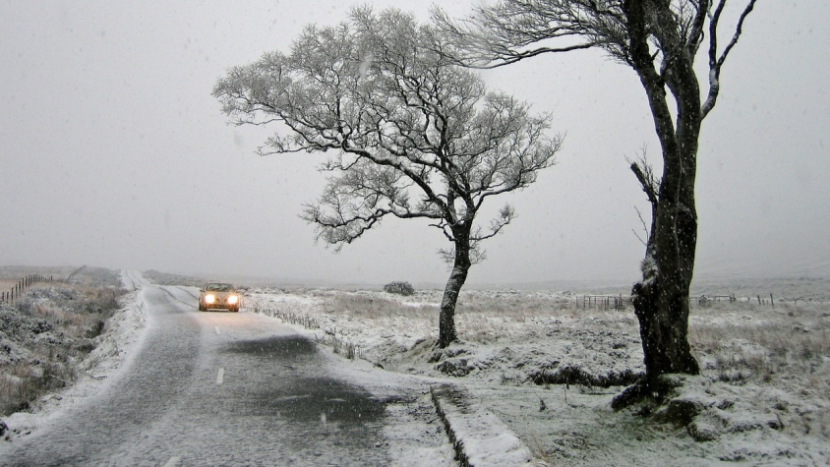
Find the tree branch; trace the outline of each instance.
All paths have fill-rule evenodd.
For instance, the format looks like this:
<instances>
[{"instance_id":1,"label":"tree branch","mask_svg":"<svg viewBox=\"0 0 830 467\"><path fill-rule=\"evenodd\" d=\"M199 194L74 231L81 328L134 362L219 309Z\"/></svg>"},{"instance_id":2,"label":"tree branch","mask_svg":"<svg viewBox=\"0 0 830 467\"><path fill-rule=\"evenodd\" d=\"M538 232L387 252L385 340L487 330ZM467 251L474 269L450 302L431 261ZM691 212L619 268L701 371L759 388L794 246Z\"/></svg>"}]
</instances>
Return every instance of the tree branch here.
<instances>
[{"instance_id":1,"label":"tree branch","mask_svg":"<svg viewBox=\"0 0 830 467\"><path fill-rule=\"evenodd\" d=\"M701 107L702 119L706 117L716 104L720 89L720 75L722 67L729 53L737 43L742 32L744 21L754 8L756 0L750 0L740 16L733 37L721 55L718 58L717 45L717 30L721 14L727 0L721 0L710 22L709 72L709 91L706 99Z\"/></svg>"}]
</instances>

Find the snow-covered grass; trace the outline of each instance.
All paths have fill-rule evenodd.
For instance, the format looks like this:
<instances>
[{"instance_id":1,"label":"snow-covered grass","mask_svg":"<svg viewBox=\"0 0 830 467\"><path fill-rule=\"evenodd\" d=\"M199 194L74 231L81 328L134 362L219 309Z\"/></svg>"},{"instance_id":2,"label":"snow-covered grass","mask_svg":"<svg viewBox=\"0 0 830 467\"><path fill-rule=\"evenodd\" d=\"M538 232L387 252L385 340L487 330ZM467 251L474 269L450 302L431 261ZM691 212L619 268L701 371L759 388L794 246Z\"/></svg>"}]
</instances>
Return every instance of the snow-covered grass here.
<instances>
[{"instance_id":1,"label":"snow-covered grass","mask_svg":"<svg viewBox=\"0 0 830 467\"><path fill-rule=\"evenodd\" d=\"M726 285L717 293L737 291L737 302L693 303L689 337L703 370L699 377L669 377L676 389L667 400L651 401L615 413L609 401L643 370L638 326L632 310L586 310L577 306L579 297L569 292L466 291L461 294L456 320L461 341L441 351L435 347L441 291L427 289L407 297L376 291L356 290L251 288L243 302L243 312L257 312L288 321L339 352L344 358L362 359L388 370L455 381L482 407L498 417L531 450L536 465L693 466L728 465L829 465L830 459L830 281L793 280L791 291L776 289L776 304L759 304L747 281L732 290ZM109 322L106 332L95 339L95 349L78 365L82 377L71 390L61 392L61 398L85 398L127 359L142 327L141 297L134 293L125 297L125 306ZM40 424L37 417L18 412L9 423L19 429ZM55 398L37 400L38 409L59 405Z\"/></svg>"},{"instance_id":2,"label":"snow-covered grass","mask_svg":"<svg viewBox=\"0 0 830 467\"><path fill-rule=\"evenodd\" d=\"M120 282L117 272L86 268L83 273L75 275L72 282L38 282L30 286L21 297L12 303L3 303L0 308L0 416L28 409L44 394L70 385L76 380L80 364L98 344L96 339L103 331L107 321L120 306L118 300L125 292L112 284Z\"/></svg>"},{"instance_id":3,"label":"snow-covered grass","mask_svg":"<svg viewBox=\"0 0 830 467\"><path fill-rule=\"evenodd\" d=\"M692 343L701 356L705 374L715 375L722 380L738 380L758 378L765 383L788 384L791 376L805 377L824 391L825 396L830 397L830 385L811 376L823 357L830 355L830 333L828 329L828 306L811 303L799 304L786 303L774 308L746 302L722 305L716 308L701 308L693 315L690 330Z\"/></svg>"},{"instance_id":4,"label":"snow-covered grass","mask_svg":"<svg viewBox=\"0 0 830 467\"><path fill-rule=\"evenodd\" d=\"M66 366L72 376L71 385L61 385L61 389L50 392L42 397L30 399L28 410L14 413L0 421L7 424L9 429L0 440L0 453L4 447L3 441L13 441L15 437L27 435L53 418L59 416L64 410L93 396L101 391L104 386L111 383L117 373L126 367L126 362L134 356L143 336L141 331L145 328L144 302L140 292L133 290L123 290L124 294L118 299L119 308L113 311L107 320L105 326L98 335L90 339L91 349L69 359ZM116 272L114 278L100 271L93 273L99 276L96 280L86 276L78 278L78 283L86 287L94 284L111 286L113 280L121 284L121 280ZM60 341L64 349L71 349L71 339ZM31 369L31 362L24 361L19 364ZM106 281L100 280L106 276Z\"/></svg>"},{"instance_id":5,"label":"snow-covered grass","mask_svg":"<svg viewBox=\"0 0 830 467\"><path fill-rule=\"evenodd\" d=\"M521 438L541 465L715 465L738 462L754 465L826 465L830 460L830 350L830 303L817 299L759 304L753 299L709 303L706 307L694 303L690 324L690 341L703 369L700 376L670 378L676 390L667 400L647 402L615 413L610 407L610 400L643 371L638 325L632 311L579 309L577 297L570 293L506 291L466 291L461 294L456 319L461 342L442 350L435 347L440 291L420 291L408 298L377 291L345 291L317 289L278 290L252 288L243 309L307 324L321 342L353 349L352 356L362 358L388 370L435 377L453 377ZM805 284L794 282L801 295Z\"/></svg>"}]
</instances>

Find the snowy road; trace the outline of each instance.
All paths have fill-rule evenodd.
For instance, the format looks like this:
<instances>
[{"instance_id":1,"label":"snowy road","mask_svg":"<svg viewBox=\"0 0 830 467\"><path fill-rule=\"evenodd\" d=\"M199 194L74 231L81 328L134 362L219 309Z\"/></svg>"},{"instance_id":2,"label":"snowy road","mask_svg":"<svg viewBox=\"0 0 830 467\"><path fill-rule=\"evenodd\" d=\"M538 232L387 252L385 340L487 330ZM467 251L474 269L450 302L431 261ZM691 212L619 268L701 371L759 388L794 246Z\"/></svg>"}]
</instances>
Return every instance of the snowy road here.
<instances>
[{"instance_id":1,"label":"snowy road","mask_svg":"<svg viewBox=\"0 0 830 467\"><path fill-rule=\"evenodd\" d=\"M380 398L357 385L358 374L340 369L345 364L319 352L315 344L274 319L251 313L197 312L194 288L149 286L138 274L124 276L141 290L148 325L134 359L97 396L70 409L33 434L20 440L5 454L2 465L121 465L125 466L224 465L450 465L448 448L440 443L440 433L424 445L414 447L419 454L407 462L410 433L436 431L426 415L413 418L414 409L396 412L388 410L386 405L416 398L416 385L383 381L383 377L371 376L368 384L383 387Z\"/></svg>"}]
</instances>

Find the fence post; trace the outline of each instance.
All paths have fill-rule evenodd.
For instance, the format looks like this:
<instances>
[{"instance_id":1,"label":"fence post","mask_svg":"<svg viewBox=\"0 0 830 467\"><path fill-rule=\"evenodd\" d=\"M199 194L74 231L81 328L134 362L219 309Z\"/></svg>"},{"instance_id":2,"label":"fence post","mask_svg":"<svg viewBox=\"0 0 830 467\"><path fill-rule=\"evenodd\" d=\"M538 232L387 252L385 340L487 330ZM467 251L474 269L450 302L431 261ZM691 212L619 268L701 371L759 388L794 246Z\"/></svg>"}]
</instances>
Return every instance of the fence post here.
<instances>
[{"instance_id":1,"label":"fence post","mask_svg":"<svg viewBox=\"0 0 830 467\"><path fill-rule=\"evenodd\" d=\"M770 297L771 303L773 310L775 307L774 302L773 295L774 294L770 293Z\"/></svg>"}]
</instances>

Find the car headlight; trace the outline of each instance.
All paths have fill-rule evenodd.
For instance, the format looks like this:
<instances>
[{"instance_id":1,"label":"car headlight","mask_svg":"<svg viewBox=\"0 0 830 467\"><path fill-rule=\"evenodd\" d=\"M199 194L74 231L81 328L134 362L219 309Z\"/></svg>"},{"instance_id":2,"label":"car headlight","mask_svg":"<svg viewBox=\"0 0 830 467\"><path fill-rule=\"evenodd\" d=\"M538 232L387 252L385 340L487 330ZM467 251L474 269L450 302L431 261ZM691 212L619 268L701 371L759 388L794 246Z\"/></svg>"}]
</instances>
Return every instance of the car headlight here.
<instances>
[{"instance_id":1,"label":"car headlight","mask_svg":"<svg viewBox=\"0 0 830 467\"><path fill-rule=\"evenodd\" d=\"M228 304L233 305L239 302L239 297L236 295L230 295L227 300Z\"/></svg>"},{"instance_id":2,"label":"car headlight","mask_svg":"<svg viewBox=\"0 0 830 467\"><path fill-rule=\"evenodd\" d=\"M205 302L209 304L212 304L216 302L216 296L212 294L209 294L205 296Z\"/></svg>"}]
</instances>

